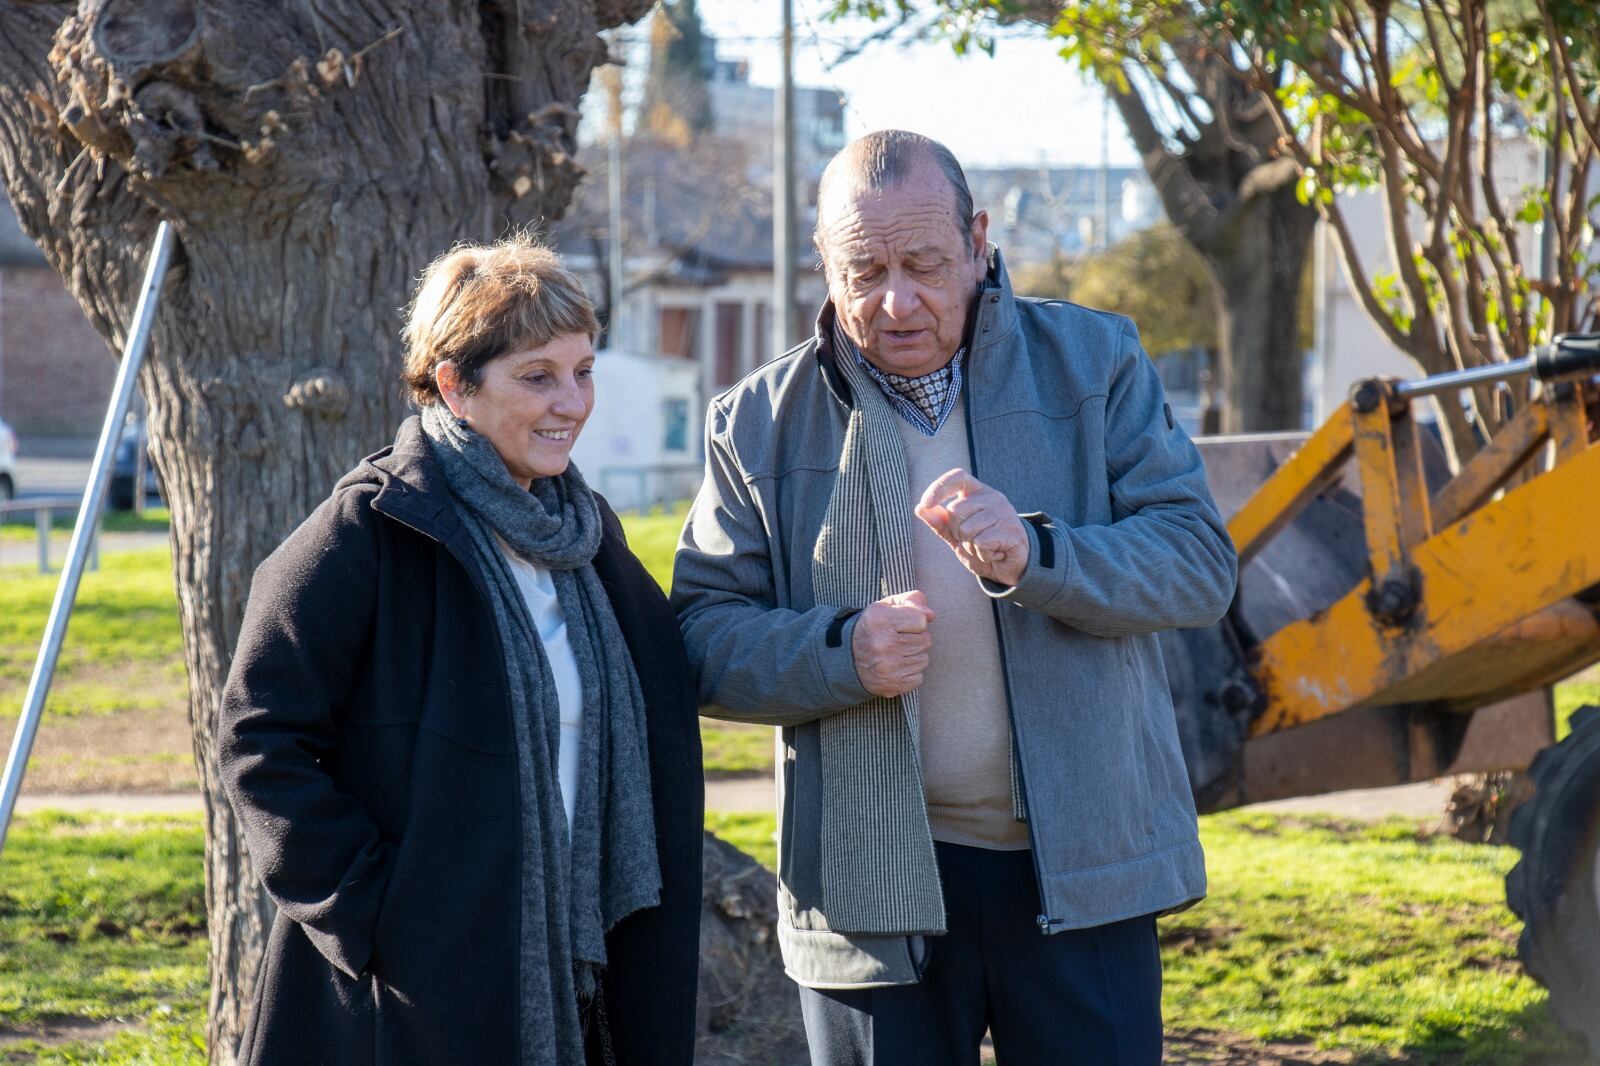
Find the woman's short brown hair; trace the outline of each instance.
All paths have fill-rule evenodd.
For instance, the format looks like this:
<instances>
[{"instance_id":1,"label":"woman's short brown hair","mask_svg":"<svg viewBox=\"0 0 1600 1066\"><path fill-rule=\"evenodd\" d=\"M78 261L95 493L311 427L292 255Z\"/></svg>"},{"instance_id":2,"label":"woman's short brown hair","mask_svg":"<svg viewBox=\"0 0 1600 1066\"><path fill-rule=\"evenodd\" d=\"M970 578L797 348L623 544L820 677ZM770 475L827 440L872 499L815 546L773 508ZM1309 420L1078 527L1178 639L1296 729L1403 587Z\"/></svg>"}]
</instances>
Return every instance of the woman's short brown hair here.
<instances>
[{"instance_id":1,"label":"woman's short brown hair","mask_svg":"<svg viewBox=\"0 0 1600 1066\"><path fill-rule=\"evenodd\" d=\"M464 391L470 392L480 380L483 367L500 356L544 345L559 336L581 332L593 339L600 329L593 308L581 285L555 252L525 235L515 235L489 245L460 244L437 259L423 272L408 311L403 336L407 348L403 376L416 403L424 406L441 401L434 373L441 362L455 363Z\"/></svg>"}]
</instances>

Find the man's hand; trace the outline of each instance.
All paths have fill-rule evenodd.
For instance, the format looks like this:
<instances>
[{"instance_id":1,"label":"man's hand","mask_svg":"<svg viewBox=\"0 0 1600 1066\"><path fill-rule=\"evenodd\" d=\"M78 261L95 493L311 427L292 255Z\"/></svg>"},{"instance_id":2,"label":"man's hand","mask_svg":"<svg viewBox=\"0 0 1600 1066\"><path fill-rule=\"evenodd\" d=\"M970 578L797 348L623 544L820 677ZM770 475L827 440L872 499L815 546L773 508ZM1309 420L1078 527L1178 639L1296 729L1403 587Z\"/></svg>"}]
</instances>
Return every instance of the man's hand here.
<instances>
[{"instance_id":1,"label":"man's hand","mask_svg":"<svg viewBox=\"0 0 1600 1066\"><path fill-rule=\"evenodd\" d=\"M921 591L913 591L888 597L867 606L857 618L852 633L852 651L857 672L864 687L875 696L890 698L902 695L919 687L928 664L931 639L928 627L934 615Z\"/></svg>"},{"instance_id":2,"label":"man's hand","mask_svg":"<svg viewBox=\"0 0 1600 1066\"><path fill-rule=\"evenodd\" d=\"M957 468L941 476L928 488L915 508L915 514L950 546L964 566L976 576L1009 586L1019 582L1028 562L1030 541L1022 520L1015 509L1004 495L980 482L966 470Z\"/></svg>"}]
</instances>

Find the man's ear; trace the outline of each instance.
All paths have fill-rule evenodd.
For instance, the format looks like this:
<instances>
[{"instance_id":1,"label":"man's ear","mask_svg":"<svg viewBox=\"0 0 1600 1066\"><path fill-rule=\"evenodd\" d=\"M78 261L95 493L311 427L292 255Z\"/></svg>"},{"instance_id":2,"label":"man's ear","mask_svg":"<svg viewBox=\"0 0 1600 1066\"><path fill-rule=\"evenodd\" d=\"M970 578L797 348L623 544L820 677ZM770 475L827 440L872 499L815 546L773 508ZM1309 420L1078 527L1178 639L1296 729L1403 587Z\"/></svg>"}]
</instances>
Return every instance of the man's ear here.
<instances>
[{"instance_id":1,"label":"man's ear","mask_svg":"<svg viewBox=\"0 0 1600 1066\"><path fill-rule=\"evenodd\" d=\"M974 213L969 234L970 247L977 265L978 275L977 279L980 283L987 272L987 232L989 217L985 210L979 210Z\"/></svg>"}]
</instances>

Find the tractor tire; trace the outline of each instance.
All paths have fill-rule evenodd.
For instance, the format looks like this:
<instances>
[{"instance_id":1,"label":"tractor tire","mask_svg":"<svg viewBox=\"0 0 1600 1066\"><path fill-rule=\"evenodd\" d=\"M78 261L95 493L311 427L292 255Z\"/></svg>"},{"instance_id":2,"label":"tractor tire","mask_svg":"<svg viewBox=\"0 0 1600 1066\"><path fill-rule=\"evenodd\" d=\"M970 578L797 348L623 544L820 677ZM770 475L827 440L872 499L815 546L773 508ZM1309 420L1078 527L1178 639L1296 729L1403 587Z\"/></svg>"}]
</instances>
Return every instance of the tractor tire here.
<instances>
[{"instance_id":1,"label":"tractor tire","mask_svg":"<svg viewBox=\"0 0 1600 1066\"><path fill-rule=\"evenodd\" d=\"M1571 718L1571 734L1560 743L1538 753L1529 770L1535 789L1533 798L1513 812L1509 833L1511 844L1521 850L1523 856L1507 877L1507 903L1525 923L1518 950L1526 971L1548 989L1551 1012L1562 1025L1587 1042L1590 1054L1600 1061L1600 705L1580 708Z\"/></svg>"}]
</instances>

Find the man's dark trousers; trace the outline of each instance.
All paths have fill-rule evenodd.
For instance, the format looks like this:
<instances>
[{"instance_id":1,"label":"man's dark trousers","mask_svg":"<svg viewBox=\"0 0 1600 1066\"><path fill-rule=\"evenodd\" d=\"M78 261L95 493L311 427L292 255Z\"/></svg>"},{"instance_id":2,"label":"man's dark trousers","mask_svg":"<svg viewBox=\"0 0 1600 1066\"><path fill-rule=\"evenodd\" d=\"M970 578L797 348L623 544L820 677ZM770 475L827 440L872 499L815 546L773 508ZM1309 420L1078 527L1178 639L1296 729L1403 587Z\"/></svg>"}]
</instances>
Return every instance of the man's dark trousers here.
<instances>
[{"instance_id":1,"label":"man's dark trousers","mask_svg":"<svg viewBox=\"0 0 1600 1066\"><path fill-rule=\"evenodd\" d=\"M992 1034L998 1066L1159 1066L1163 1039L1160 1009L1161 969L1154 917L1146 916L1088 929L1042 935L1035 921L1041 910L1030 852L980 849L939 842L936 847L947 917L947 936L932 938L922 981L915 985L859 990L799 990L813 1066L977 1066L985 1030Z\"/></svg>"}]
</instances>

